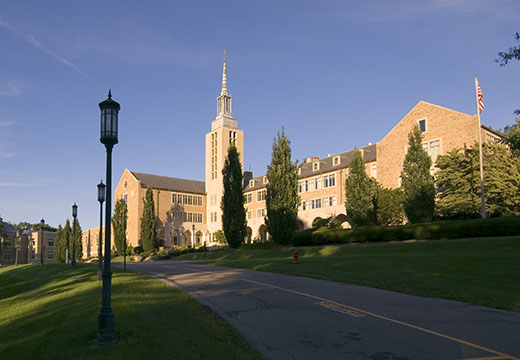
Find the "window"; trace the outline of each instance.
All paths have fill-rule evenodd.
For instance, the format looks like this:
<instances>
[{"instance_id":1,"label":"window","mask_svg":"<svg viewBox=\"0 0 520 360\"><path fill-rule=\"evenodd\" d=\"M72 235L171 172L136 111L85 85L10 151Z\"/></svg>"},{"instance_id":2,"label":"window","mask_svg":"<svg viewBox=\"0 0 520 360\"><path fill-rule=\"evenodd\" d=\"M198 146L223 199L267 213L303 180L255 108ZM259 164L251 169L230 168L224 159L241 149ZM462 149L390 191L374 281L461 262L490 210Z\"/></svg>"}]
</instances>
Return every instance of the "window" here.
<instances>
[{"instance_id":1,"label":"window","mask_svg":"<svg viewBox=\"0 0 520 360\"><path fill-rule=\"evenodd\" d=\"M302 193L303 191L303 181L299 181L298 184L298 193Z\"/></svg>"},{"instance_id":2,"label":"window","mask_svg":"<svg viewBox=\"0 0 520 360\"><path fill-rule=\"evenodd\" d=\"M260 208L262 209L257 209L256 212L256 216L257 218L261 217L265 217L266 215L266 209L264 208Z\"/></svg>"},{"instance_id":3,"label":"window","mask_svg":"<svg viewBox=\"0 0 520 360\"><path fill-rule=\"evenodd\" d=\"M202 206L202 196L195 195L191 195L172 193L172 203L177 204L193 205L198 206Z\"/></svg>"},{"instance_id":4,"label":"window","mask_svg":"<svg viewBox=\"0 0 520 360\"><path fill-rule=\"evenodd\" d=\"M371 166L371 175L373 178L377 178L377 165L378 164L374 163Z\"/></svg>"},{"instance_id":5,"label":"window","mask_svg":"<svg viewBox=\"0 0 520 360\"><path fill-rule=\"evenodd\" d=\"M4 247L8 247L11 246L10 240L9 239L5 239L3 243Z\"/></svg>"},{"instance_id":6,"label":"window","mask_svg":"<svg viewBox=\"0 0 520 360\"><path fill-rule=\"evenodd\" d=\"M54 257L53 253L54 251L49 249L48 252L48 259L53 259Z\"/></svg>"},{"instance_id":7,"label":"window","mask_svg":"<svg viewBox=\"0 0 520 360\"><path fill-rule=\"evenodd\" d=\"M305 200L303 200L301 204L301 209L303 210L307 210L308 204L306 203L309 203Z\"/></svg>"},{"instance_id":8,"label":"window","mask_svg":"<svg viewBox=\"0 0 520 360\"><path fill-rule=\"evenodd\" d=\"M253 194L251 193L246 193L245 196L245 204L249 204L253 202Z\"/></svg>"},{"instance_id":9,"label":"window","mask_svg":"<svg viewBox=\"0 0 520 360\"><path fill-rule=\"evenodd\" d=\"M337 156L333 157L333 166L336 166L340 164L340 156Z\"/></svg>"},{"instance_id":10,"label":"window","mask_svg":"<svg viewBox=\"0 0 520 360\"><path fill-rule=\"evenodd\" d=\"M266 191L267 193L266 189L262 189L264 190L257 191L257 200L258 202L263 201L265 200L266 196Z\"/></svg>"},{"instance_id":11,"label":"window","mask_svg":"<svg viewBox=\"0 0 520 360\"><path fill-rule=\"evenodd\" d=\"M217 176L217 132L215 132L211 134L211 147L212 151L211 160L211 178L216 180Z\"/></svg>"},{"instance_id":12,"label":"window","mask_svg":"<svg viewBox=\"0 0 520 360\"><path fill-rule=\"evenodd\" d=\"M263 184L267 184L268 182L267 176L263 176Z\"/></svg>"},{"instance_id":13,"label":"window","mask_svg":"<svg viewBox=\"0 0 520 360\"><path fill-rule=\"evenodd\" d=\"M312 166L312 170L315 171L319 170L319 161L315 161L317 162L314 162Z\"/></svg>"},{"instance_id":14,"label":"window","mask_svg":"<svg viewBox=\"0 0 520 360\"><path fill-rule=\"evenodd\" d=\"M419 128L421 132L426 132L426 119L423 119L418 121Z\"/></svg>"},{"instance_id":15,"label":"window","mask_svg":"<svg viewBox=\"0 0 520 360\"><path fill-rule=\"evenodd\" d=\"M126 204L127 202L128 204L128 194L124 194L123 197L123 198Z\"/></svg>"},{"instance_id":16,"label":"window","mask_svg":"<svg viewBox=\"0 0 520 360\"><path fill-rule=\"evenodd\" d=\"M254 187L255 185L255 180L253 179L249 181L249 185L250 187Z\"/></svg>"},{"instance_id":17,"label":"window","mask_svg":"<svg viewBox=\"0 0 520 360\"><path fill-rule=\"evenodd\" d=\"M126 179L124 182L124 189L127 189L128 185L128 181Z\"/></svg>"},{"instance_id":18,"label":"window","mask_svg":"<svg viewBox=\"0 0 520 360\"><path fill-rule=\"evenodd\" d=\"M48 246L54 246L54 239L49 239L48 242Z\"/></svg>"},{"instance_id":19,"label":"window","mask_svg":"<svg viewBox=\"0 0 520 360\"><path fill-rule=\"evenodd\" d=\"M10 258L10 252L9 250L5 250L4 253L4 258L5 260L9 260Z\"/></svg>"},{"instance_id":20,"label":"window","mask_svg":"<svg viewBox=\"0 0 520 360\"><path fill-rule=\"evenodd\" d=\"M253 211L249 210L248 212L247 210L247 218L248 220L252 218L253 216Z\"/></svg>"},{"instance_id":21,"label":"window","mask_svg":"<svg viewBox=\"0 0 520 360\"><path fill-rule=\"evenodd\" d=\"M236 146L236 131L229 131L230 144L232 144Z\"/></svg>"},{"instance_id":22,"label":"window","mask_svg":"<svg viewBox=\"0 0 520 360\"><path fill-rule=\"evenodd\" d=\"M430 156L433 156L440 155L440 140L434 140L429 143L429 152Z\"/></svg>"}]
</instances>

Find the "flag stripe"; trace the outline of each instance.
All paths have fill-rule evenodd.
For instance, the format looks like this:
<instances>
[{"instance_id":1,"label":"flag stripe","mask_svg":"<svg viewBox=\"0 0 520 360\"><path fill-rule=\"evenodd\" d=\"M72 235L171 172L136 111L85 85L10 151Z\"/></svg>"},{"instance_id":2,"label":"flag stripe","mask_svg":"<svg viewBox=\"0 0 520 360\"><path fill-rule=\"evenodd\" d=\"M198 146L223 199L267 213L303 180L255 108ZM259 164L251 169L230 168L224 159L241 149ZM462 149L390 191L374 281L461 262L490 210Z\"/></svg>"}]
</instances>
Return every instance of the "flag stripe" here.
<instances>
[{"instance_id":1,"label":"flag stripe","mask_svg":"<svg viewBox=\"0 0 520 360\"><path fill-rule=\"evenodd\" d=\"M483 94L481 89L479 85L477 85L477 96L478 108L479 114L481 113L484 108L483 98Z\"/></svg>"}]
</instances>

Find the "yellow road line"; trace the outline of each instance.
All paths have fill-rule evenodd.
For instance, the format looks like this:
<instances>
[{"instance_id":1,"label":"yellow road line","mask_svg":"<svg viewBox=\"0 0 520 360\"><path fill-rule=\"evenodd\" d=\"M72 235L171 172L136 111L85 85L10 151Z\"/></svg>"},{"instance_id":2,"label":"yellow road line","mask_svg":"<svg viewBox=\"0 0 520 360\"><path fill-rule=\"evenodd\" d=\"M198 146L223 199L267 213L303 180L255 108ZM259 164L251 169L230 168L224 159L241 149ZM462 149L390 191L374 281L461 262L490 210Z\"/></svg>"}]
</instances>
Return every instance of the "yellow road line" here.
<instances>
[{"instance_id":1,"label":"yellow road line","mask_svg":"<svg viewBox=\"0 0 520 360\"><path fill-rule=\"evenodd\" d=\"M321 297L273 285L252 280L241 278L242 280L260 285L267 286L276 289L323 301L353 310L354 311L404 326L437 336L443 338L462 344L500 356L495 359L503 359L520 360L520 358L514 357L501 352L484 347L476 344L434 331L401 321L380 315L364 310L332 301ZM492 358L483 358L486 359L494 359Z\"/></svg>"},{"instance_id":2,"label":"yellow road line","mask_svg":"<svg viewBox=\"0 0 520 360\"><path fill-rule=\"evenodd\" d=\"M510 357L498 356L493 356L491 357L487 357L471 358L459 359L462 360L504 360L511 359Z\"/></svg>"}]
</instances>

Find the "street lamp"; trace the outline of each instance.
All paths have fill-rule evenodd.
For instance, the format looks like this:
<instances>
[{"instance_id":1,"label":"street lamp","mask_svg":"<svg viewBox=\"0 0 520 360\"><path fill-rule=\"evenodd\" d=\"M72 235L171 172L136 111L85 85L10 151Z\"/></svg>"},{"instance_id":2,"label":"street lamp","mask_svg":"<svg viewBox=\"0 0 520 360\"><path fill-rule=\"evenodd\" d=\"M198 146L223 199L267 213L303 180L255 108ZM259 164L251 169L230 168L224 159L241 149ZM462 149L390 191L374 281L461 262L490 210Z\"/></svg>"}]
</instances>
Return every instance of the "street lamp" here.
<instances>
[{"instance_id":1,"label":"street lamp","mask_svg":"<svg viewBox=\"0 0 520 360\"><path fill-rule=\"evenodd\" d=\"M195 224L192 224L192 247L195 248Z\"/></svg>"},{"instance_id":2,"label":"street lamp","mask_svg":"<svg viewBox=\"0 0 520 360\"><path fill-rule=\"evenodd\" d=\"M42 265L44 264L43 255L43 230L45 222L43 218L42 218L40 222L41 227L41 231L40 248L40 265Z\"/></svg>"},{"instance_id":3,"label":"street lamp","mask_svg":"<svg viewBox=\"0 0 520 360\"><path fill-rule=\"evenodd\" d=\"M101 123L100 142L105 145L107 155L106 160L106 191L105 224L106 229L105 234L105 247L104 268L102 276L102 305L98 317L98 331L96 339L96 344L111 344L115 342L115 317L111 307L111 279L112 275L111 268L111 202L111 175L112 166L111 162L113 146L118 143L117 132L118 134L118 113L120 109L120 105L112 99L111 91L109 91L107 99L98 104L101 111Z\"/></svg>"},{"instance_id":4,"label":"street lamp","mask_svg":"<svg viewBox=\"0 0 520 360\"><path fill-rule=\"evenodd\" d=\"M102 207L103 203L105 200L105 191L106 187L101 180L101 182L97 185L98 189L98 200L100 204L100 224L98 246L98 281L101 281L103 268L102 263L102 219L103 211Z\"/></svg>"},{"instance_id":5,"label":"street lamp","mask_svg":"<svg viewBox=\"0 0 520 360\"><path fill-rule=\"evenodd\" d=\"M78 207L75 202L72 206L73 226L73 232L72 251L72 257L71 268L75 268L76 262L75 246L76 240L76 225L77 209Z\"/></svg>"}]
</instances>

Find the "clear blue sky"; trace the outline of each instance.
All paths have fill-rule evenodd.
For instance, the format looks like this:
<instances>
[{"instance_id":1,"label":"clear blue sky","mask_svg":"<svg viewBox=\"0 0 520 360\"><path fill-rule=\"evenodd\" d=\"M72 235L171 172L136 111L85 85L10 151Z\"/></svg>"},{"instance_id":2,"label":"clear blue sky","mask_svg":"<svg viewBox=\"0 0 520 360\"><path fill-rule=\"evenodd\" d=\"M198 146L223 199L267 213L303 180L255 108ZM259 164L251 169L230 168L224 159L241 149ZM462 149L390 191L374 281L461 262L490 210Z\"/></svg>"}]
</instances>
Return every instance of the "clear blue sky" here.
<instances>
[{"instance_id":1,"label":"clear blue sky","mask_svg":"<svg viewBox=\"0 0 520 360\"><path fill-rule=\"evenodd\" d=\"M119 143L113 150L113 181L116 185L125 167L140 172L199 180L204 180L204 136L216 114L216 99L220 90L223 49L227 50L229 90L233 96L233 113L245 135L245 168L261 176L269 163L273 136L284 126L292 145L293 159L301 160L308 156L325 156L379 141L420 99L471 114L476 113L474 76L478 74L484 97L483 123L498 128L514 123L513 109L520 108L520 61L501 68L494 61L498 53L516 44L514 34L520 30L520 4L519 0L367 1L113 1L36 1L2 0L0 7L0 214L5 221L37 223L42 217L54 227L71 217L71 205L77 201L80 224L84 229L98 226L99 212L96 186L105 175L105 147L99 143L99 102L105 99L109 88L120 105Z\"/></svg>"}]
</instances>

